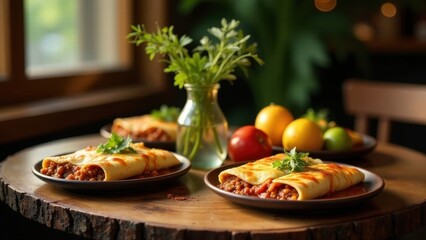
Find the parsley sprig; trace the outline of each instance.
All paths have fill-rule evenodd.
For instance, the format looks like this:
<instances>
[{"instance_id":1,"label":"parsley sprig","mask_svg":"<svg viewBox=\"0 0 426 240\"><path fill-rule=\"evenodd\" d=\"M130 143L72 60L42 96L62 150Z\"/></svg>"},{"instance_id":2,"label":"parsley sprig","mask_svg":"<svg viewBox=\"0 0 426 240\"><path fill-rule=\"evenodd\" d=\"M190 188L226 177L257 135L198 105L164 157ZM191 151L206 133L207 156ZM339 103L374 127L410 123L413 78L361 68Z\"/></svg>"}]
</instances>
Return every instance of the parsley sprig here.
<instances>
[{"instance_id":1,"label":"parsley sprig","mask_svg":"<svg viewBox=\"0 0 426 240\"><path fill-rule=\"evenodd\" d=\"M132 142L131 138L129 137L123 138L125 137L120 136L115 133L112 133L111 137L109 138L107 143L101 144L98 145L97 152L99 153L103 153L110 154L128 152L134 153L137 151L130 146Z\"/></svg>"},{"instance_id":2,"label":"parsley sprig","mask_svg":"<svg viewBox=\"0 0 426 240\"><path fill-rule=\"evenodd\" d=\"M170 107L166 105L162 105L159 109L155 109L151 111L151 116L159 120L165 121L168 122L176 122L181 110L180 108L176 107Z\"/></svg>"},{"instance_id":3,"label":"parsley sprig","mask_svg":"<svg viewBox=\"0 0 426 240\"><path fill-rule=\"evenodd\" d=\"M301 171L310 164L303 159L309 155L309 153L300 152L300 153L296 152L296 147L294 147L294 148L289 151L291 152L288 152L284 150L285 155L287 156L285 158L281 160L277 160L272 163L273 167L285 172L288 174L292 172L297 172Z\"/></svg>"}]
</instances>

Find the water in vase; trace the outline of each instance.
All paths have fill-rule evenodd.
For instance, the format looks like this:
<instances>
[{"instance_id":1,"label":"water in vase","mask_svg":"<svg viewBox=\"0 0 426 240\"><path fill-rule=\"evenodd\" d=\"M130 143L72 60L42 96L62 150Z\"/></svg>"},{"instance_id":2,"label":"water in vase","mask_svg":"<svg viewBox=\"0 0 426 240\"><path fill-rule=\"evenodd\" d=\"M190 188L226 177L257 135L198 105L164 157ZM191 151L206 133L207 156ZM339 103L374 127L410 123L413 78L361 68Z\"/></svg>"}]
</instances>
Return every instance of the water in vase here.
<instances>
[{"instance_id":1,"label":"water in vase","mask_svg":"<svg viewBox=\"0 0 426 240\"><path fill-rule=\"evenodd\" d=\"M176 148L178 153L187 157L191 160L192 167L199 169L212 169L221 165L227 156L227 124L221 124L204 127L201 132L196 126L190 126L178 125L177 139L177 144Z\"/></svg>"}]
</instances>

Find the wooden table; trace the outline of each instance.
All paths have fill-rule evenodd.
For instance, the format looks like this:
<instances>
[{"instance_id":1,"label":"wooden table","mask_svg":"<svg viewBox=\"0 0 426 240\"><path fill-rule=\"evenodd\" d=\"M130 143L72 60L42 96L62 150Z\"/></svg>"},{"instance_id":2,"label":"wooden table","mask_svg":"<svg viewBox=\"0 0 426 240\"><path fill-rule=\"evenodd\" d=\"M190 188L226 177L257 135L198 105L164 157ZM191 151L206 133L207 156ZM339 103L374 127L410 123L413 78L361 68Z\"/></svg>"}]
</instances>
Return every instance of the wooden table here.
<instances>
[{"instance_id":1,"label":"wooden table","mask_svg":"<svg viewBox=\"0 0 426 240\"><path fill-rule=\"evenodd\" d=\"M57 188L45 183L34 176L31 171L32 166L46 156L70 152L89 145L96 145L106 140L97 135L91 135L55 141L30 148L11 156L0 165L0 199L21 215L55 229L94 239L221 239L261 239L267 236L273 239L339 239L343 238L368 239L390 238L408 233L426 226L426 155L405 148L393 145L378 145L375 151L356 162L351 163L376 173L385 180L385 188L380 194L365 203L345 209L314 212L289 212L281 210L265 210L242 206L231 202L215 194L204 185L203 178L206 172L193 169L174 183L158 188L118 194L96 194L72 192ZM170 198L169 193L183 198Z\"/></svg>"}]
</instances>

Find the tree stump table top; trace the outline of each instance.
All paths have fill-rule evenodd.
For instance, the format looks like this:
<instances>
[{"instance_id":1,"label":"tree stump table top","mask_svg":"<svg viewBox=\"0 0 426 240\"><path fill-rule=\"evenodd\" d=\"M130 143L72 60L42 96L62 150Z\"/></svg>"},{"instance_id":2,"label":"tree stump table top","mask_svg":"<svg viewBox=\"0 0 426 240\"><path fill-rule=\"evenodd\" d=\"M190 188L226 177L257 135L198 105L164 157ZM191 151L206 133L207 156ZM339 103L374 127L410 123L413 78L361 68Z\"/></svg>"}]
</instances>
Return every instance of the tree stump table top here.
<instances>
[{"instance_id":1,"label":"tree stump table top","mask_svg":"<svg viewBox=\"0 0 426 240\"><path fill-rule=\"evenodd\" d=\"M89 145L97 145L105 141L100 135L89 135L50 142L29 148L10 156L0 164L0 199L21 215L52 228L93 239L261 239L265 237L272 239L338 239L342 238L371 239L390 238L408 233L426 226L426 155L403 147L390 144L379 144L373 152L348 164L366 169L382 177L386 183L383 191L373 198L361 204L348 207L321 211L291 211L257 208L240 205L223 198L213 192L205 186L203 179L207 171L192 169L174 182L137 191L91 193L71 191L53 186L38 179L31 170L35 163L48 156L71 152Z\"/></svg>"}]
</instances>

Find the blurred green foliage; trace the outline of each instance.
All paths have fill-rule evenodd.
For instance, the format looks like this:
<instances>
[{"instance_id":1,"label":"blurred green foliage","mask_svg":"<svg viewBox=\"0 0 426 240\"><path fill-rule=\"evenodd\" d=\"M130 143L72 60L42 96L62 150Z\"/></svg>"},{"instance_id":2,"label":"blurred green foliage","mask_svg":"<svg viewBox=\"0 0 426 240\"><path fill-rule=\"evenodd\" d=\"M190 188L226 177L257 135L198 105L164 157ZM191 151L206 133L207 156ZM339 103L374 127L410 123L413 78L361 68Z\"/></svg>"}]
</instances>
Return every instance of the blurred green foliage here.
<instances>
[{"instance_id":1,"label":"blurred green foliage","mask_svg":"<svg viewBox=\"0 0 426 240\"><path fill-rule=\"evenodd\" d=\"M25 10L26 38L28 42L29 59L27 60L30 64L49 64L61 62L71 61L77 51L78 45L78 15L77 2L72 0L24 0Z\"/></svg>"},{"instance_id":2,"label":"blurred green foliage","mask_svg":"<svg viewBox=\"0 0 426 240\"><path fill-rule=\"evenodd\" d=\"M204 28L218 17L231 17L241 21L245 32L252 35L253 39L258 43L259 55L265 62L263 66L254 68L254 71L247 80L253 92L257 110L272 102L286 106L296 112L303 112L310 104L310 95L319 89L317 68L328 68L331 63L329 52L331 46L338 59L344 59L351 50L363 46L353 37L347 16L338 11L333 11L326 13L318 11L314 6L312 1L276 0L240 0L236 1L228 0L205 1L197 0L181 0L179 7L183 13L189 14L197 9L201 4L210 4L210 14L197 19L198 24L195 28ZM214 3L216 8L211 8Z\"/></svg>"}]
</instances>

